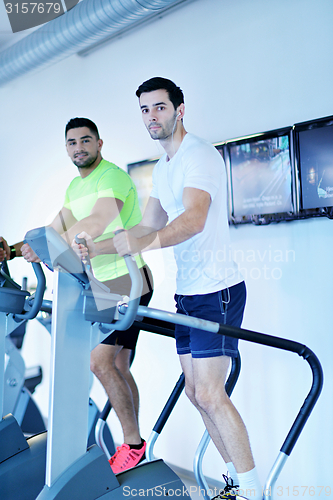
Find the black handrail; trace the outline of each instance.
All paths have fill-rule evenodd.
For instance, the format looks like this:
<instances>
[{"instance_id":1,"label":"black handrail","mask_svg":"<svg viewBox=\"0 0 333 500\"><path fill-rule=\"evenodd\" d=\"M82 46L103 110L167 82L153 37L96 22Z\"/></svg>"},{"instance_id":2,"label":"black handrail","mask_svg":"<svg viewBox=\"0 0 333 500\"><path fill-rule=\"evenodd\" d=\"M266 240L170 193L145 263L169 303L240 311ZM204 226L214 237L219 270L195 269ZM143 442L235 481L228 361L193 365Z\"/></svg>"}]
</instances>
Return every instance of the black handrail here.
<instances>
[{"instance_id":1,"label":"black handrail","mask_svg":"<svg viewBox=\"0 0 333 500\"><path fill-rule=\"evenodd\" d=\"M322 389L323 383L323 373L321 365L317 357L312 350L305 345L290 340L239 328L227 325L220 325L218 333L228 336L259 344L268 346L296 353L307 361L312 371L312 384L309 392L290 430L282 446L280 451L289 456L297 441L318 399Z\"/></svg>"},{"instance_id":2,"label":"black handrail","mask_svg":"<svg viewBox=\"0 0 333 500\"><path fill-rule=\"evenodd\" d=\"M175 386L158 419L154 426L153 431L160 434L170 415L183 390L185 385L185 377L182 372ZM232 358L232 364L231 368L225 387L226 392L228 395L230 397L237 381L240 371L241 365L240 356L239 351L236 358Z\"/></svg>"},{"instance_id":3,"label":"black handrail","mask_svg":"<svg viewBox=\"0 0 333 500\"><path fill-rule=\"evenodd\" d=\"M153 428L153 431L160 434L166 423L171 413L183 390L185 386L185 376L182 372L179 378L175 385L175 386L166 403Z\"/></svg>"},{"instance_id":4,"label":"black handrail","mask_svg":"<svg viewBox=\"0 0 333 500\"><path fill-rule=\"evenodd\" d=\"M241 367L241 359L239 351L237 351L237 356L236 358L232 358L232 363L230 372L227 380L225 385L225 389L228 396L230 397L232 393L238 379L240 373Z\"/></svg>"},{"instance_id":5,"label":"black handrail","mask_svg":"<svg viewBox=\"0 0 333 500\"><path fill-rule=\"evenodd\" d=\"M165 336L175 338L175 325L171 323L168 323L162 320L155 319L143 317L142 321L134 321L133 326L137 327L141 330L159 334Z\"/></svg>"},{"instance_id":6,"label":"black handrail","mask_svg":"<svg viewBox=\"0 0 333 500\"><path fill-rule=\"evenodd\" d=\"M160 415L153 429L156 433L160 434L185 386L185 378L183 372L179 378ZM174 338L174 331L175 325L169 324L162 320L147 318L145 318L141 321L136 321L132 324L147 332L156 333L165 336ZM230 396L235 386L240 372L241 364L240 355L238 351L237 357L233 359L231 368L225 387L228 396ZM109 400L108 399L98 418L106 421L112 407Z\"/></svg>"}]
</instances>

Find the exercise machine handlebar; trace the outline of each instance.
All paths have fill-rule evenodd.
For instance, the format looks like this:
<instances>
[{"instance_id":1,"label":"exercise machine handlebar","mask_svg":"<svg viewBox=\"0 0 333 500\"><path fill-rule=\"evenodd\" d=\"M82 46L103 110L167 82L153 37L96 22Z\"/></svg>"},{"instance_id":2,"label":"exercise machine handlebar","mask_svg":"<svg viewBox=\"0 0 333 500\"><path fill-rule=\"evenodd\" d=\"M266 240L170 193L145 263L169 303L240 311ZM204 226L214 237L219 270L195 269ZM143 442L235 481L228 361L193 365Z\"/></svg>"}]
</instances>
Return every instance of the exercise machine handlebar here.
<instances>
[{"instance_id":1,"label":"exercise machine handlebar","mask_svg":"<svg viewBox=\"0 0 333 500\"><path fill-rule=\"evenodd\" d=\"M132 325L136 317L142 291L143 283L142 278L135 260L131 255L125 255L124 258L131 280L131 288L128 305L124 311L119 309L119 313L124 317L118 318L112 326L116 325L116 329L120 331L125 331ZM86 239L80 238L76 234L75 241L82 244L87 247ZM88 270L92 271L89 255L85 259ZM123 229L119 229L114 232L115 235L123 231ZM103 326L105 330L105 325L103 325Z\"/></svg>"},{"instance_id":2,"label":"exercise machine handlebar","mask_svg":"<svg viewBox=\"0 0 333 500\"><path fill-rule=\"evenodd\" d=\"M15 321L18 321L32 319L36 317L41 308L44 294L46 286L46 282L44 273L39 263L32 263L33 269L37 279L37 286L32 306L30 310L24 313L20 314L15 314L13 317Z\"/></svg>"},{"instance_id":3,"label":"exercise machine handlebar","mask_svg":"<svg viewBox=\"0 0 333 500\"><path fill-rule=\"evenodd\" d=\"M23 313L14 313L13 318L16 322L20 322L22 320L27 320L35 318L40 310L42 303L45 290L46 286L46 282L44 273L39 263L32 263L33 269L37 279L37 286L33 302L29 299L25 302L31 308ZM1 273L3 278L11 283L13 287L20 289L21 287L14 282L11 278L6 259L5 258L1 265ZM3 250L3 244L4 243L0 242L0 246Z\"/></svg>"},{"instance_id":4,"label":"exercise machine handlebar","mask_svg":"<svg viewBox=\"0 0 333 500\"><path fill-rule=\"evenodd\" d=\"M89 252L88 254L85 258L85 261L86 269L92 272L91 260L90 259ZM75 240L77 244L81 244L85 246L87 249L87 243L85 239L86 238L79 238L79 237L77 234L75 237Z\"/></svg>"},{"instance_id":5,"label":"exercise machine handlebar","mask_svg":"<svg viewBox=\"0 0 333 500\"><path fill-rule=\"evenodd\" d=\"M58 267L72 275L75 278L84 286L89 284L89 279L82 262L75 252L55 230L51 227L40 227L27 232L25 236L24 242L28 243L43 263L52 271Z\"/></svg>"},{"instance_id":6,"label":"exercise machine handlebar","mask_svg":"<svg viewBox=\"0 0 333 500\"><path fill-rule=\"evenodd\" d=\"M87 270L79 257L74 251L56 231L51 227L41 227L29 231L25 236L25 240L31 247L42 261L52 270L58 267L67 272L80 282L84 289L88 289L93 279L96 283L100 284L88 269ZM132 324L136 316L142 292L142 277L135 260L132 256L125 256L124 258L127 266L132 283L129 299L128 307L122 311L119 308L119 313L123 316L113 322L111 327L115 330L127 330ZM105 327L110 328L109 323Z\"/></svg>"},{"instance_id":7,"label":"exercise machine handlebar","mask_svg":"<svg viewBox=\"0 0 333 500\"><path fill-rule=\"evenodd\" d=\"M126 256L124 257L132 282L128 305L126 309L126 313L121 318L116 321L115 328L117 330L125 331L131 326L134 321L136 317L141 297L143 283L142 278L136 263L134 259L130 256ZM120 307L118 311L122 314Z\"/></svg>"},{"instance_id":8,"label":"exercise machine handlebar","mask_svg":"<svg viewBox=\"0 0 333 500\"><path fill-rule=\"evenodd\" d=\"M116 330L126 331L133 323L136 317L141 297L142 292L143 282L141 274L136 263L135 258L129 255L125 255L124 258L132 283L131 284L131 288L127 310L125 315L116 322ZM124 230L121 229L114 232L114 234L118 234ZM120 308L119 310L120 314L121 312Z\"/></svg>"}]
</instances>

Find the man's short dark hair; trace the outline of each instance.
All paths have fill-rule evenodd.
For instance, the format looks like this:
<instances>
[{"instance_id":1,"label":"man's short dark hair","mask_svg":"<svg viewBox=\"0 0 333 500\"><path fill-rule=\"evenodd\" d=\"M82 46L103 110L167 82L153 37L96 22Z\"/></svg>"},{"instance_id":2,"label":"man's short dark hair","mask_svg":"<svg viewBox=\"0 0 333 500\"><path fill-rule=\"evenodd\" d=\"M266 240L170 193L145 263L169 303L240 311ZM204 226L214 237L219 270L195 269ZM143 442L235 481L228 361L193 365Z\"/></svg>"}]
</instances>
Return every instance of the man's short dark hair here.
<instances>
[{"instance_id":1,"label":"man's short dark hair","mask_svg":"<svg viewBox=\"0 0 333 500\"><path fill-rule=\"evenodd\" d=\"M142 83L138 88L136 92L136 96L140 99L141 94L144 93L162 89L166 90L168 94L170 100L173 104L175 109L182 103L184 103L184 98L183 91L173 82L171 80L160 77L154 77Z\"/></svg>"},{"instance_id":2,"label":"man's short dark hair","mask_svg":"<svg viewBox=\"0 0 333 500\"><path fill-rule=\"evenodd\" d=\"M75 117L77 118L72 118L67 124L65 130L65 139L67 136L67 132L72 129L84 127L87 127L96 137L98 141L100 138L98 130L96 124L89 119L80 117Z\"/></svg>"}]
</instances>

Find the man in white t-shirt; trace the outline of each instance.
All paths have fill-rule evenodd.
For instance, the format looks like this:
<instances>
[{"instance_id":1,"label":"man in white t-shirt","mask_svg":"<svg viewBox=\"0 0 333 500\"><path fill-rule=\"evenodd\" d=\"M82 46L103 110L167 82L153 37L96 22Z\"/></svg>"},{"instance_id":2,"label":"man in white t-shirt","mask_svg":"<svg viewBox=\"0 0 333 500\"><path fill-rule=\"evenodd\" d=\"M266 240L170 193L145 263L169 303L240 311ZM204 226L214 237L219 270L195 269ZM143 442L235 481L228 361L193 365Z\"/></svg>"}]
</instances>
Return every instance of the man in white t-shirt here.
<instances>
[{"instance_id":1,"label":"man in white t-shirt","mask_svg":"<svg viewBox=\"0 0 333 500\"><path fill-rule=\"evenodd\" d=\"M143 237L135 237L132 231L126 231L114 237L113 244L120 255L173 246L177 265L177 289L175 297L178 313L191 315L225 324L240 327L242 320L246 297L245 283L230 255L227 211L225 166L219 152L209 143L187 132L182 124L185 110L183 92L172 81L158 77L145 81L136 91L144 123L153 139L159 140L166 153L155 166L153 174L153 189L140 225L150 229ZM209 434L227 465L231 479L219 498L249 498L257 500L263 497L245 426L238 412L226 394L224 386L230 363L230 358L237 356L239 340L192 328L176 325L175 333L177 349L186 380L186 394L201 414ZM238 495L230 486L239 484Z\"/></svg>"}]
</instances>

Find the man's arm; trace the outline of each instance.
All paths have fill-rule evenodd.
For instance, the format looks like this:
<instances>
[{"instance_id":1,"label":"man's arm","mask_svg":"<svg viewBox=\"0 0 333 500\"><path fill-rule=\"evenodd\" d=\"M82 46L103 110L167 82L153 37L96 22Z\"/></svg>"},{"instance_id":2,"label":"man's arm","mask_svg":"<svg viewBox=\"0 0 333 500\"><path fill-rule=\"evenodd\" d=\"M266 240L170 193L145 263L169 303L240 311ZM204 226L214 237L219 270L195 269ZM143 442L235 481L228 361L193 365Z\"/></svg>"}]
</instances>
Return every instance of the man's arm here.
<instances>
[{"instance_id":1,"label":"man's arm","mask_svg":"<svg viewBox=\"0 0 333 500\"><path fill-rule=\"evenodd\" d=\"M74 239L75 236L83 231L90 235L93 240L102 235L106 228L119 214L123 206L123 202L119 199L108 197L98 199L93 207L89 216L77 222L61 235L70 245Z\"/></svg>"},{"instance_id":2,"label":"man's arm","mask_svg":"<svg viewBox=\"0 0 333 500\"><path fill-rule=\"evenodd\" d=\"M79 234L84 233L84 237L88 240L91 252L91 257L97 254L92 250L95 246L93 240L102 234L106 228L119 214L123 206L123 202L118 199L110 197L106 197L102 198L99 198L94 205L89 216L79 221L77 221L70 210L63 207L51 225L65 240L70 245L72 245L76 235Z\"/></svg>"},{"instance_id":3,"label":"man's arm","mask_svg":"<svg viewBox=\"0 0 333 500\"><path fill-rule=\"evenodd\" d=\"M65 229L73 225L77 221L74 217L69 209L63 207L57 215L50 225L52 227L60 234L64 233ZM40 260L27 243L25 244L21 241L10 246L14 249L14 254L17 258L22 256L29 262L40 262ZM5 258L10 261L11 257L11 250L5 239L1 238L4 248L4 250L0 249L0 263Z\"/></svg>"},{"instance_id":4,"label":"man's arm","mask_svg":"<svg viewBox=\"0 0 333 500\"><path fill-rule=\"evenodd\" d=\"M203 231L206 221L211 201L210 193L199 189L186 187L183 192L183 203L185 211L165 227L156 227L157 231L140 237L134 237L132 233L127 231L116 235L114 239L114 244L119 254L123 256L128 253L134 254L145 251L177 245ZM149 220L149 213L146 220ZM154 216L151 214L152 220Z\"/></svg>"},{"instance_id":5,"label":"man's arm","mask_svg":"<svg viewBox=\"0 0 333 500\"><path fill-rule=\"evenodd\" d=\"M149 197L148 202L146 206L142 220L138 226L142 226L144 228L152 228L152 231L157 231L165 227L168 221L168 217L166 212L162 207L159 199L153 197Z\"/></svg>"},{"instance_id":6,"label":"man's arm","mask_svg":"<svg viewBox=\"0 0 333 500\"><path fill-rule=\"evenodd\" d=\"M96 238L102 234L107 226L119 215L123 205L123 201L113 198L106 197L98 199L93 207L89 216L79 221L75 218L70 210L65 207L62 208L50 225L64 238L66 242L70 245L77 234L84 231L90 235L92 239ZM17 252L16 256L23 256L29 262L40 262L40 260L27 243L20 242L14 245Z\"/></svg>"},{"instance_id":7,"label":"man's arm","mask_svg":"<svg viewBox=\"0 0 333 500\"><path fill-rule=\"evenodd\" d=\"M133 238L138 238L149 235L148 239L152 240L155 239L157 231L166 225L168 218L158 199L150 197L147 204L143 217L140 223L126 232L126 234L133 236ZM108 254L113 254L117 253L113 240L115 238L110 238L94 243L92 237L86 232L84 232L78 236L86 239L88 252L83 245L77 245L73 243L72 246L77 253L84 257L89 253L90 257L93 257L97 255Z\"/></svg>"},{"instance_id":8,"label":"man's arm","mask_svg":"<svg viewBox=\"0 0 333 500\"><path fill-rule=\"evenodd\" d=\"M78 222L77 220L69 209L65 207L62 207L62 208L49 226L55 229L59 234L63 234L64 233L76 223Z\"/></svg>"},{"instance_id":9,"label":"man's arm","mask_svg":"<svg viewBox=\"0 0 333 500\"><path fill-rule=\"evenodd\" d=\"M72 213L69 209L63 207L49 226L52 227L60 234L64 233L65 229L70 226L77 222ZM16 253L16 257L23 257L29 262L41 262L35 253L28 244L21 241L11 246L15 248ZM1 251L0 253L0 261L1 259Z\"/></svg>"},{"instance_id":10,"label":"man's arm","mask_svg":"<svg viewBox=\"0 0 333 500\"><path fill-rule=\"evenodd\" d=\"M40 260L32 250L29 246L22 241L9 246L5 239L0 237L1 242L2 241L4 249L0 249L0 263L5 259L10 260L15 257L19 257L24 256L26 259L26 252L24 252L24 248L26 250L30 249L29 254L33 260L29 260L29 262L40 262Z\"/></svg>"}]
</instances>

